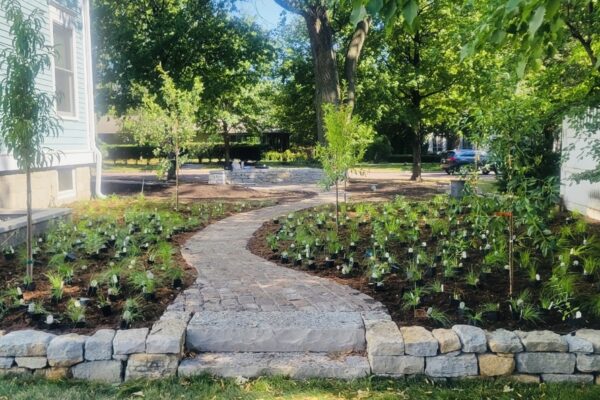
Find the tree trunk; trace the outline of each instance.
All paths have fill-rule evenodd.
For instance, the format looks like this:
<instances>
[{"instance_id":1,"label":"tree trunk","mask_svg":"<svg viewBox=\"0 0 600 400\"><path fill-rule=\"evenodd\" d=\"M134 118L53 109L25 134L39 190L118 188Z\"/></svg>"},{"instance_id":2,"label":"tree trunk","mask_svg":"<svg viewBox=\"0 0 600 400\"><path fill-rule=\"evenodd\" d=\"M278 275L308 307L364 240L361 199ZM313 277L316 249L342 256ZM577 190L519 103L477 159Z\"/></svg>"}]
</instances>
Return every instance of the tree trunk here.
<instances>
[{"instance_id":1,"label":"tree trunk","mask_svg":"<svg viewBox=\"0 0 600 400\"><path fill-rule=\"evenodd\" d=\"M33 243L32 208L31 170L28 166L26 169L26 196L27 218L27 239L26 243L27 251L26 270L26 274L29 278L33 279L33 253L32 249Z\"/></svg>"},{"instance_id":2,"label":"tree trunk","mask_svg":"<svg viewBox=\"0 0 600 400\"><path fill-rule=\"evenodd\" d=\"M417 128L414 133L413 138L413 157L412 174L410 180L413 181L421 182L422 178L421 174L422 174L421 162L422 154L422 135L419 128Z\"/></svg>"},{"instance_id":3,"label":"tree trunk","mask_svg":"<svg viewBox=\"0 0 600 400\"><path fill-rule=\"evenodd\" d=\"M325 8L321 6L313 6L303 14L310 38L315 78L315 103L317 118L318 139L320 143L325 144L323 105L329 103L338 105L340 95L339 80L334 43L333 30L330 24Z\"/></svg>"},{"instance_id":4,"label":"tree trunk","mask_svg":"<svg viewBox=\"0 0 600 400\"><path fill-rule=\"evenodd\" d=\"M356 96L356 75L358 66L358 62L367 37L370 25L370 18L366 18L357 24L353 35L348 46L345 61L344 72L347 85L347 92L345 101L352 111L354 107Z\"/></svg>"},{"instance_id":5,"label":"tree trunk","mask_svg":"<svg viewBox=\"0 0 600 400\"><path fill-rule=\"evenodd\" d=\"M229 130L226 122L223 122L223 150L225 153L225 167L228 167L230 162L231 162L231 142L229 136Z\"/></svg>"}]
</instances>

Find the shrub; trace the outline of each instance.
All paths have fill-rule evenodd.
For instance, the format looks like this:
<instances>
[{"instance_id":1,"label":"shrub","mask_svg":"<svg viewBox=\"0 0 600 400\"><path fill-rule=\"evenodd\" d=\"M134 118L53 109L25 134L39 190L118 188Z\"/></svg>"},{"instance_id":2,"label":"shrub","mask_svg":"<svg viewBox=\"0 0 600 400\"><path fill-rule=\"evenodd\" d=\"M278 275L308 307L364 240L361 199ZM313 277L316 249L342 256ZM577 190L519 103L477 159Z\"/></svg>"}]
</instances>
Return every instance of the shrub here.
<instances>
[{"instance_id":1,"label":"shrub","mask_svg":"<svg viewBox=\"0 0 600 400\"><path fill-rule=\"evenodd\" d=\"M378 135L374 140L368 147L365 153L364 160L372 162L383 162L388 161L392 153L392 147L390 142L387 136L383 135Z\"/></svg>"}]
</instances>

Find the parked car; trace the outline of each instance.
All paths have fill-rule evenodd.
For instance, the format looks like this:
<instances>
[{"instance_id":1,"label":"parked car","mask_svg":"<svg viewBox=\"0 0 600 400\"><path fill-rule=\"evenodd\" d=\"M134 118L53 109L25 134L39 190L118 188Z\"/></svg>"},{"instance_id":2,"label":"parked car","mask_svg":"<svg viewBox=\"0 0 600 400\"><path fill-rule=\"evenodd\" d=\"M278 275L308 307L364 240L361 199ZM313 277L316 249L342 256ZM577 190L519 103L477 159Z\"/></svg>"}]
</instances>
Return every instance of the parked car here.
<instances>
[{"instance_id":1,"label":"parked car","mask_svg":"<svg viewBox=\"0 0 600 400\"><path fill-rule=\"evenodd\" d=\"M490 161L487 152L476 150L456 149L458 150L452 150L442 155L441 162L441 167L446 173L451 174L459 171L462 167L472 165L476 167L485 175L489 174L492 170L496 174L496 167Z\"/></svg>"}]
</instances>

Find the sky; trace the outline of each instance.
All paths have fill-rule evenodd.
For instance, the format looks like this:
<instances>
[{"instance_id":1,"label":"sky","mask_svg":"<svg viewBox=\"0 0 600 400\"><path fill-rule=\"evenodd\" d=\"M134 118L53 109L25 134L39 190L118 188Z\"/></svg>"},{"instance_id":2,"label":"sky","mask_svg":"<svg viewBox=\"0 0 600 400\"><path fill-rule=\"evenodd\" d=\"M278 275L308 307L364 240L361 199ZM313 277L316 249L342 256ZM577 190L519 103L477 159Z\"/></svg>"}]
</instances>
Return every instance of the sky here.
<instances>
[{"instance_id":1,"label":"sky","mask_svg":"<svg viewBox=\"0 0 600 400\"><path fill-rule=\"evenodd\" d=\"M268 29L274 28L278 25L280 14L283 10L280 6L276 4L274 0L238 0L237 5L241 13L255 18L255 21Z\"/></svg>"}]
</instances>

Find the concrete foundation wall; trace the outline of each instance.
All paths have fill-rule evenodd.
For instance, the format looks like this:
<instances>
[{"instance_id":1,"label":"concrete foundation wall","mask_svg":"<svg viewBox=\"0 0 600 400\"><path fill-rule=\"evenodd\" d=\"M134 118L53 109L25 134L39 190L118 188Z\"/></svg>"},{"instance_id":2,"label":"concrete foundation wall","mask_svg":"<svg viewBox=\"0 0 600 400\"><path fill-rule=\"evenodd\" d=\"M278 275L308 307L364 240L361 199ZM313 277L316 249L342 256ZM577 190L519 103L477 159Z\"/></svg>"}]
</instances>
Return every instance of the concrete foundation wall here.
<instances>
[{"instance_id":1,"label":"concrete foundation wall","mask_svg":"<svg viewBox=\"0 0 600 400\"><path fill-rule=\"evenodd\" d=\"M32 176L33 208L43 208L54 207L80 200L86 200L91 198L91 175L90 166L78 166L71 169L74 171L73 181L74 185L74 190L67 192L59 193L58 173L56 169L52 169L34 172ZM0 175L0 208L11 209L23 209L26 205L26 177L24 173L13 174L9 173Z\"/></svg>"}]
</instances>

